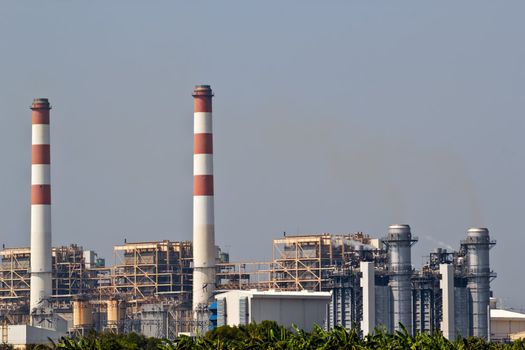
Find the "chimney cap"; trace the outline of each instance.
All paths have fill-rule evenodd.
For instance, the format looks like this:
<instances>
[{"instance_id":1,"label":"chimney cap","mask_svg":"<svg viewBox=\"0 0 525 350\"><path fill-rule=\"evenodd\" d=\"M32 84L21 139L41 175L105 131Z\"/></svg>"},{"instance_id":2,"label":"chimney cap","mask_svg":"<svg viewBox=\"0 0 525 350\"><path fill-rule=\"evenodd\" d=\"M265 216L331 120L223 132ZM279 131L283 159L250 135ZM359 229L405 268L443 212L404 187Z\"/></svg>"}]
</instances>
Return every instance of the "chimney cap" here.
<instances>
[{"instance_id":1,"label":"chimney cap","mask_svg":"<svg viewBox=\"0 0 525 350\"><path fill-rule=\"evenodd\" d=\"M46 98L35 98L32 103L31 109L51 109L51 106L48 99Z\"/></svg>"},{"instance_id":2,"label":"chimney cap","mask_svg":"<svg viewBox=\"0 0 525 350\"><path fill-rule=\"evenodd\" d=\"M192 96L196 97L197 96L208 96L212 97L213 95L212 89L211 89L210 85L196 85L193 91L193 92Z\"/></svg>"},{"instance_id":3,"label":"chimney cap","mask_svg":"<svg viewBox=\"0 0 525 350\"><path fill-rule=\"evenodd\" d=\"M479 227L472 227L467 230L467 236L472 237L488 237L489 233L489 231L487 228Z\"/></svg>"}]
</instances>

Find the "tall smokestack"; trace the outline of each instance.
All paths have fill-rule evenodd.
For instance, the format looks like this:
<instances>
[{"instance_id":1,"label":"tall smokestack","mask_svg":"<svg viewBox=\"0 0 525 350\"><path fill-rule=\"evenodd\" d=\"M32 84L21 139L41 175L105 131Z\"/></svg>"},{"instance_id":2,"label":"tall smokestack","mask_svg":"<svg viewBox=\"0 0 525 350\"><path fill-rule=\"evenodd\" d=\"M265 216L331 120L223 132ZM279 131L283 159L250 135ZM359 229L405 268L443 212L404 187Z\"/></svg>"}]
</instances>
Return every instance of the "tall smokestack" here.
<instances>
[{"instance_id":1,"label":"tall smokestack","mask_svg":"<svg viewBox=\"0 0 525 350\"><path fill-rule=\"evenodd\" d=\"M490 314L489 310L490 290L490 279L496 276L490 269L489 251L496 243L490 239L488 228L469 228L467 231L467 239L461 242L466 249L467 256L468 278L467 287L469 294L470 317L469 334L473 336L488 339L490 335L489 332Z\"/></svg>"},{"instance_id":2,"label":"tall smokestack","mask_svg":"<svg viewBox=\"0 0 525 350\"><path fill-rule=\"evenodd\" d=\"M51 229L51 192L50 169L50 134L49 127L50 112L51 106L46 98L38 98L33 100L31 108L32 112L32 157L31 180L32 188L31 217L31 273L30 306L31 312L40 305L42 301L50 297L52 292Z\"/></svg>"},{"instance_id":3,"label":"tall smokestack","mask_svg":"<svg viewBox=\"0 0 525 350\"><path fill-rule=\"evenodd\" d=\"M392 331L401 331L400 323L407 328L409 334L413 334L412 329L412 301L411 278L412 274L411 255L411 247L418 239L412 236L410 225L390 225L388 229L388 234L384 242L388 247L389 268L390 272L389 285L391 289L392 301Z\"/></svg>"},{"instance_id":4,"label":"tall smokestack","mask_svg":"<svg viewBox=\"0 0 525 350\"><path fill-rule=\"evenodd\" d=\"M193 309L197 318L199 313L206 312L209 301L215 289L215 261L214 204L213 169L212 109L212 100L213 94L209 85L197 85L193 91L194 103L194 175L193 220Z\"/></svg>"}]
</instances>

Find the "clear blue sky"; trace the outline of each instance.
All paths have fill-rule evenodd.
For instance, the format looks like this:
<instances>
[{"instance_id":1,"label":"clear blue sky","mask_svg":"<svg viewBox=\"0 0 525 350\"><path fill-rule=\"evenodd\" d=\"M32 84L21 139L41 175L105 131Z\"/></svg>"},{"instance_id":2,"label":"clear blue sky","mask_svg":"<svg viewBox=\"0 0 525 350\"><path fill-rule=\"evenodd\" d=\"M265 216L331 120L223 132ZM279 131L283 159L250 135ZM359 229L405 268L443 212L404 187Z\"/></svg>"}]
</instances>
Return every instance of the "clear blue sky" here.
<instances>
[{"instance_id":1,"label":"clear blue sky","mask_svg":"<svg viewBox=\"0 0 525 350\"><path fill-rule=\"evenodd\" d=\"M497 243L491 256L498 277L491 286L508 306L525 307L522 260L525 243L524 227L525 83L525 1L329 1L264 2L230 1L48 1L1 1L0 6L0 101L1 105L0 158L3 162L0 180L0 241L8 246L29 245L30 190L30 103L34 97L48 97L52 104L53 245L76 243L96 250L112 262L111 246L125 241L191 239L192 185L192 86L207 82L214 88L216 227L216 242L231 252L232 259L271 259L271 240L284 232L301 233L362 231L382 237L390 223L409 223L420 240L413 249L414 265L419 266L427 252L439 246L457 248L469 226L487 226Z\"/></svg>"}]
</instances>

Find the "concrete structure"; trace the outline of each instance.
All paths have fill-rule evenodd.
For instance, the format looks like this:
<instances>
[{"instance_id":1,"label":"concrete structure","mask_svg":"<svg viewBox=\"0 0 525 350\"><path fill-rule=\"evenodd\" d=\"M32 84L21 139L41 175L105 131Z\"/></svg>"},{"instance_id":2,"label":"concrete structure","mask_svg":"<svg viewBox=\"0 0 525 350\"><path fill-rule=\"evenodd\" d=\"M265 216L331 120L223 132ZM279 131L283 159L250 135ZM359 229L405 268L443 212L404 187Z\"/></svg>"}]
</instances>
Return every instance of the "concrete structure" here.
<instances>
[{"instance_id":1,"label":"concrete structure","mask_svg":"<svg viewBox=\"0 0 525 350\"><path fill-rule=\"evenodd\" d=\"M392 301L392 322L393 330L400 330L400 324L404 325L410 334L412 334L412 296L411 277L412 273L411 256L411 246L418 240L411 237L410 225L391 225L388 230L388 235L384 241L388 246L389 267L390 275L389 285L391 289Z\"/></svg>"},{"instance_id":2,"label":"concrete structure","mask_svg":"<svg viewBox=\"0 0 525 350\"><path fill-rule=\"evenodd\" d=\"M30 312L40 306L42 302L50 297L52 293L51 241L51 186L50 163L50 105L48 99L42 98L36 98L32 104L32 156L31 179L32 190L31 213L31 280L30 303Z\"/></svg>"},{"instance_id":3,"label":"concrete structure","mask_svg":"<svg viewBox=\"0 0 525 350\"><path fill-rule=\"evenodd\" d=\"M324 326L327 320L327 308L330 301L330 292L307 292L309 291L295 292L257 291L253 290L247 291L240 291L236 290L222 293L215 296L217 302L218 326L225 325L235 326L247 324L255 322L259 323L265 320L270 320L286 327L290 327L294 324L301 329L311 331L315 325Z\"/></svg>"},{"instance_id":4,"label":"concrete structure","mask_svg":"<svg viewBox=\"0 0 525 350\"><path fill-rule=\"evenodd\" d=\"M489 261L489 251L494 242L491 242L488 229L484 228L470 228L467 232L467 239L461 243L466 249L466 254L468 281L467 286L469 297L469 305L471 313L469 334L479 337L488 338L488 334L489 314L488 316L490 293L490 283L491 273Z\"/></svg>"},{"instance_id":5,"label":"concrete structure","mask_svg":"<svg viewBox=\"0 0 525 350\"><path fill-rule=\"evenodd\" d=\"M85 266L89 269L94 268L96 267L96 263L97 255L95 251L91 250L86 250L84 251L83 252L83 257Z\"/></svg>"},{"instance_id":6,"label":"concrete structure","mask_svg":"<svg viewBox=\"0 0 525 350\"><path fill-rule=\"evenodd\" d=\"M167 319L166 312L162 304L146 304L141 307L140 314L140 333L148 337L155 337L160 338L166 336L166 323Z\"/></svg>"},{"instance_id":7,"label":"concrete structure","mask_svg":"<svg viewBox=\"0 0 525 350\"><path fill-rule=\"evenodd\" d=\"M213 158L212 113L212 100L213 94L209 85L197 85L193 91L194 103L194 156L193 227L193 307L197 320L207 315L207 307L211 300L215 287L215 261L216 257L214 219ZM199 317L199 313L204 314Z\"/></svg>"},{"instance_id":8,"label":"concrete structure","mask_svg":"<svg viewBox=\"0 0 525 350\"><path fill-rule=\"evenodd\" d=\"M442 314L441 329L443 336L450 340L455 340L456 337L455 332L455 310L454 287L454 266L451 264L440 264L439 269L441 276L440 287L442 291Z\"/></svg>"},{"instance_id":9,"label":"concrete structure","mask_svg":"<svg viewBox=\"0 0 525 350\"><path fill-rule=\"evenodd\" d=\"M46 344L50 343L50 339L56 342L61 337L66 335L65 333L43 328L35 327L27 325L9 325L7 332L7 344L12 345L16 349L26 349L27 345L38 344Z\"/></svg>"},{"instance_id":10,"label":"concrete structure","mask_svg":"<svg viewBox=\"0 0 525 350\"><path fill-rule=\"evenodd\" d=\"M375 279L374 262L360 262L360 268L362 276L361 278L362 296L363 300L362 302L363 308L362 306L363 311L361 325L361 330L364 336L365 336L373 332L376 325L375 320L375 306L376 302L375 295Z\"/></svg>"}]
</instances>

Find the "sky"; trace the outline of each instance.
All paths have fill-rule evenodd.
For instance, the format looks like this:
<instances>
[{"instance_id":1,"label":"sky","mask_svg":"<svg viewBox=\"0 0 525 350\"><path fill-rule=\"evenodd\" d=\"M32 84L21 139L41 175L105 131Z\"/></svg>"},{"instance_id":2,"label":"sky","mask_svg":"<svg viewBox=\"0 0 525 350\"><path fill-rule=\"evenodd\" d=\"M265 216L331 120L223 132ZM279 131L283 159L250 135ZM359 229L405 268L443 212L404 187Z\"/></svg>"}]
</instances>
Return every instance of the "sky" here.
<instances>
[{"instance_id":1,"label":"sky","mask_svg":"<svg viewBox=\"0 0 525 350\"><path fill-rule=\"evenodd\" d=\"M53 242L55 246L76 243L113 262L112 246L125 241L190 240L192 236L193 85L209 83L214 91L214 147L216 242L235 260L271 260L272 240L286 233L344 233L361 231L376 237L384 237L389 224L408 223L419 240L412 250L413 265L420 267L428 253L438 247L457 249L469 226L488 227L497 244L491 251L491 266L498 275L491 287L505 307L525 309L522 262L525 240L523 232L525 152L525 44L524 1L286 1L249 2L245 1L14 1L0 1L0 160L0 243L10 247L30 245L31 100L37 96L51 99Z\"/></svg>"}]
</instances>

